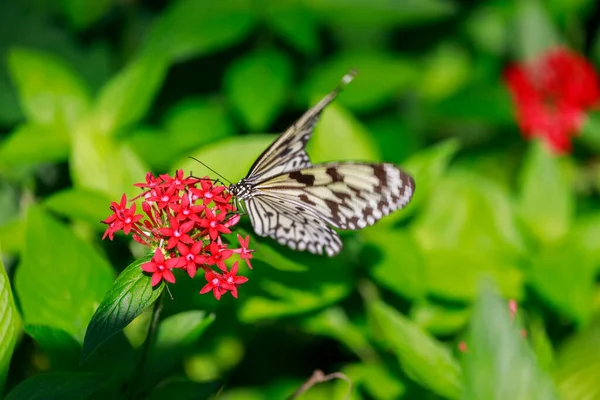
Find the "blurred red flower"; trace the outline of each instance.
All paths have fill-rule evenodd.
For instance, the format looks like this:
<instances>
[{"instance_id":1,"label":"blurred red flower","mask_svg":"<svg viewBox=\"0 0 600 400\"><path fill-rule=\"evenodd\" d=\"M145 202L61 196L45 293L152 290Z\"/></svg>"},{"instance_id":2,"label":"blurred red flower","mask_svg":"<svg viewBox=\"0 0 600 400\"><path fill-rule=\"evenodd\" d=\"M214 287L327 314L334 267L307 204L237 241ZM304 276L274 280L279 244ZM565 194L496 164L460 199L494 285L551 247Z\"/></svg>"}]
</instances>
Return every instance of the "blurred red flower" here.
<instances>
[{"instance_id":1,"label":"blurred red flower","mask_svg":"<svg viewBox=\"0 0 600 400\"><path fill-rule=\"evenodd\" d=\"M568 153L571 149L570 137L578 133L583 123L586 112L600 101L599 78L593 67L583 56L564 48L555 48L529 63L517 64L508 67L504 74L505 81L512 96L520 129L526 138L541 137L556 154Z\"/></svg>"}]
</instances>

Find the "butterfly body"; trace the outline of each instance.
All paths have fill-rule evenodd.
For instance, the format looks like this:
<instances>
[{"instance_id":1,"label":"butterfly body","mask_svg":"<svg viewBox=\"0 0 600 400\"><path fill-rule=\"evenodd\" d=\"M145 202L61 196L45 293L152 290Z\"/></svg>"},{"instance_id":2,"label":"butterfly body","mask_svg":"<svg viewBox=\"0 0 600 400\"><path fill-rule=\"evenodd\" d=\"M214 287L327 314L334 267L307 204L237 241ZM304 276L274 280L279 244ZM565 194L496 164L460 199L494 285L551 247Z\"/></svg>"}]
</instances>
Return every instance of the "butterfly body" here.
<instances>
[{"instance_id":1,"label":"butterfly body","mask_svg":"<svg viewBox=\"0 0 600 400\"><path fill-rule=\"evenodd\" d=\"M229 186L229 191L246 210L256 233L261 236L269 236L295 250L306 250L318 254L326 253L331 256L337 254L342 248L341 240L333 228L348 230L357 230L373 224L384 216L408 204L414 192L414 180L406 173L391 163L341 162L312 165L304 148L322 111L335 97L342 87L339 87L304 114L298 121L276 139L257 159L246 176L237 183ZM351 81L354 75L349 73L342 80L342 86Z\"/></svg>"}]
</instances>

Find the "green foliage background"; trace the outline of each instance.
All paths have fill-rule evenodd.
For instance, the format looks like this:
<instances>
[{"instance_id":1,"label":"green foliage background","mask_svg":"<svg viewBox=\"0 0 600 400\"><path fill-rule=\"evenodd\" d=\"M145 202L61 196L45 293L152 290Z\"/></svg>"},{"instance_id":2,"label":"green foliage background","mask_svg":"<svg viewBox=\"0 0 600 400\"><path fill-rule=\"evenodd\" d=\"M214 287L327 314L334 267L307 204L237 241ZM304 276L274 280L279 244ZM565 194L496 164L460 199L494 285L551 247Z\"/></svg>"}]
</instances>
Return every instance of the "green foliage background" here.
<instances>
[{"instance_id":1,"label":"green foliage background","mask_svg":"<svg viewBox=\"0 0 600 400\"><path fill-rule=\"evenodd\" d=\"M525 142L519 135L501 75L507 60L530 59L547 47L561 43L587 55L593 64L600 65L600 7L592 0L443 1L439 0L232 0L224 1L7 0L0 2L0 236L4 268L0 268L0 390L10 399L133 397L132 386L149 398L201 398L238 399L287 398L317 369L343 372L352 380L351 399L600 399L600 290L599 128L592 114L571 156L555 157L537 142ZM204 279L180 280L170 288L174 299L163 298L165 310L142 375L136 367L149 319L147 311L82 364L78 364L88 322L118 273L145 252L120 235L112 242L100 242L110 201L137 194L131 184L142 180L147 171L172 174L178 167L202 175L210 173L186 157L193 155L233 181L243 176L258 153L353 67L360 73L324 114L308 147L312 160L383 160L400 164L416 178L417 192L410 207L359 233L342 233L345 250L333 259L292 252L267 239L251 238L255 266L237 301L227 294L220 302L198 294ZM343 399L350 389L344 380L320 384L301 396L305 399ZM511 321L507 304L509 297L519 302L518 316ZM457 351L462 340L468 351ZM252 231L246 219L241 228Z\"/></svg>"}]
</instances>

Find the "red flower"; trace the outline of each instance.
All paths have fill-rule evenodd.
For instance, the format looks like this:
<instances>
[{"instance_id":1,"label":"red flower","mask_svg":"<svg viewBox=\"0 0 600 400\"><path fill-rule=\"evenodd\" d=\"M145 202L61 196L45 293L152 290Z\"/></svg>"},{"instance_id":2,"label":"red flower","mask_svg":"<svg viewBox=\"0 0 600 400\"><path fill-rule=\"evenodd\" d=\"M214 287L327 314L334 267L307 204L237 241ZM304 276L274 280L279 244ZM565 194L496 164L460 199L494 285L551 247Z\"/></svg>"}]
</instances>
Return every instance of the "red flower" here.
<instances>
[{"instance_id":1,"label":"red flower","mask_svg":"<svg viewBox=\"0 0 600 400\"><path fill-rule=\"evenodd\" d=\"M179 221L174 218L170 218L170 228L160 228L159 231L164 236L169 238L168 243L166 249L171 249L175 247L179 242L190 244L194 243L194 242L187 233L194 227L195 223L194 221L188 221L184 223L180 226Z\"/></svg>"},{"instance_id":2,"label":"red flower","mask_svg":"<svg viewBox=\"0 0 600 400\"><path fill-rule=\"evenodd\" d=\"M219 301L223 294L227 292L227 289L225 289L221 286L222 282L222 277L218 274L212 271L208 271L205 273L205 277L208 282L200 291L199 294L204 294L212 290L215 298Z\"/></svg>"},{"instance_id":3,"label":"red flower","mask_svg":"<svg viewBox=\"0 0 600 400\"><path fill-rule=\"evenodd\" d=\"M175 278L171 270L172 268L176 267L179 262L179 258L172 258L165 260L162 251L158 248L157 248L150 262L142 264L141 269L147 272L152 273L151 284L155 286L160 283L163 279L168 282L175 283Z\"/></svg>"},{"instance_id":4,"label":"red flower","mask_svg":"<svg viewBox=\"0 0 600 400\"><path fill-rule=\"evenodd\" d=\"M520 64L509 67L505 74L505 80L515 104L519 127L526 138L542 137L554 152L559 153L569 152L571 148L570 138L580 130L586 112L600 101L600 84L598 76L589 62L583 57L567 49L559 48L547 53L532 63L526 65Z\"/></svg>"},{"instance_id":5,"label":"red flower","mask_svg":"<svg viewBox=\"0 0 600 400\"><path fill-rule=\"evenodd\" d=\"M230 203L232 196L226 192L226 187L222 185L215 185L207 178L184 178L183 171L179 170L174 177L163 175L155 177L150 173L146 175L146 182L134 184L145 191L139 197L143 214L136 214L136 203L127 209L128 199L123 195L119 203L112 202L110 208L113 213L102 222L108 225L103 237L113 238L114 233L121 230L126 234L131 234L136 242L154 249L152 260L142 265L142 270L152 274L151 282L154 287L163 281L174 283L173 267L185 269L188 275L193 278L199 268L203 269L208 282L200 293L211 291L218 300L228 290L237 298L237 287L248 279L237 275L237 260L229 273L224 261L236 253L247 262L249 267L252 250L248 249L249 238L243 239L238 235L241 248L228 249L224 242L222 235L231 233L231 229L239 220L234 204ZM210 204L212 208L207 208L205 204ZM224 271L222 276L217 269ZM232 243L229 238L225 243Z\"/></svg>"},{"instance_id":6,"label":"red flower","mask_svg":"<svg viewBox=\"0 0 600 400\"><path fill-rule=\"evenodd\" d=\"M177 244L177 248L181 256L182 263L180 267L186 270L191 278L195 276L198 266L206 262L206 256L199 254L202 250L202 242L198 241L193 244L191 248L180 242Z\"/></svg>"},{"instance_id":7,"label":"red flower","mask_svg":"<svg viewBox=\"0 0 600 400\"><path fill-rule=\"evenodd\" d=\"M242 239L241 235L238 234L237 237L240 244L240 248L238 249L233 250L233 252L239 254L240 258L246 260L247 265L249 269L253 269L252 268L250 261L251 257L252 259L252 254L253 250L248 249L249 241L250 237L249 235L244 239Z\"/></svg>"},{"instance_id":8,"label":"red flower","mask_svg":"<svg viewBox=\"0 0 600 400\"><path fill-rule=\"evenodd\" d=\"M205 211L205 218L198 222L199 227L208 228L208 233L212 240L215 240L220 233L231 233L230 229L225 226L223 222L226 216L226 214L222 212L218 214L212 213L214 212L207 208Z\"/></svg>"},{"instance_id":9,"label":"red flower","mask_svg":"<svg viewBox=\"0 0 600 400\"><path fill-rule=\"evenodd\" d=\"M236 299L238 297L237 288L240 285L248 281L248 278L243 276L237 276L238 268L238 263L236 260L233 264L230 272L223 273L221 287L231 292L232 296Z\"/></svg>"},{"instance_id":10,"label":"red flower","mask_svg":"<svg viewBox=\"0 0 600 400\"><path fill-rule=\"evenodd\" d=\"M206 265L215 265L223 271L226 271L227 269L224 263L224 260L228 259L234 252L225 248L226 247L221 245L217 242L211 242L207 248L210 254L206 261Z\"/></svg>"}]
</instances>

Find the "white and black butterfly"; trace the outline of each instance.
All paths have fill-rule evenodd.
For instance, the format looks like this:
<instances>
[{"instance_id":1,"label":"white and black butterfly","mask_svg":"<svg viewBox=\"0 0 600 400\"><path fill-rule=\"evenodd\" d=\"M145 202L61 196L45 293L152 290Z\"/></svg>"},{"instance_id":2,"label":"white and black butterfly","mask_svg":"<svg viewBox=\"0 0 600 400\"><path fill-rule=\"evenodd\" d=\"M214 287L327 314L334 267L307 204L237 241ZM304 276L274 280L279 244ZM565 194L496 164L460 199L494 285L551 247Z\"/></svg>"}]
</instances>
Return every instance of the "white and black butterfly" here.
<instances>
[{"instance_id":1,"label":"white and black butterfly","mask_svg":"<svg viewBox=\"0 0 600 400\"><path fill-rule=\"evenodd\" d=\"M318 254L325 252L331 257L342 249L342 243L334 228L345 230L361 229L374 223L384 216L407 205L415 190L414 180L407 173L389 163L336 162L312 165L306 152L305 147L324 108L333 101L342 88L354 78L354 71L344 76L339 86L309 110L295 123L277 138L255 161L245 178L229 186L229 191L236 199L240 208L244 205L255 231L259 236L268 236L295 250L306 250Z\"/></svg>"}]
</instances>

